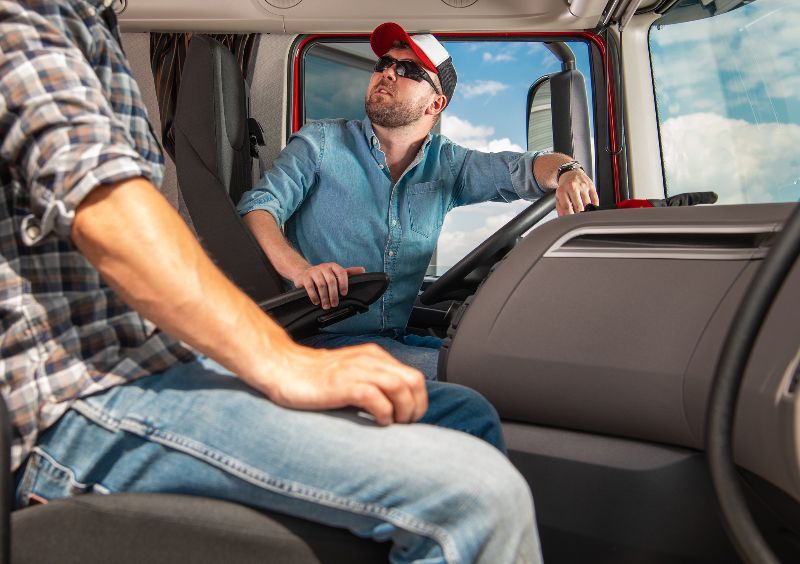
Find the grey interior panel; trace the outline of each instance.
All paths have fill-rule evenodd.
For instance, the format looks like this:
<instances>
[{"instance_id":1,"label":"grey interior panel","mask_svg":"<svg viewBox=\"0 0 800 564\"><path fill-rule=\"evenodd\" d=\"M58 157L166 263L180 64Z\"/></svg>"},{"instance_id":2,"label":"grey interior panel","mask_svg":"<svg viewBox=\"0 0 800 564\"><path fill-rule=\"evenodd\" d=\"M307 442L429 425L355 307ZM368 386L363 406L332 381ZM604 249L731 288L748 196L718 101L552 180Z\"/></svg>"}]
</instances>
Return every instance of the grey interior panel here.
<instances>
[{"instance_id":1,"label":"grey interior panel","mask_svg":"<svg viewBox=\"0 0 800 564\"><path fill-rule=\"evenodd\" d=\"M760 205L620 210L583 214L553 221L533 231L496 268L463 311L446 355L446 379L478 389L496 406L503 419L664 443L697 449L703 448L705 405L722 341L773 233L789 214L793 204ZM754 388L741 410L748 412L736 429L743 465L800 499L797 465L797 396L787 391L795 373L790 369L797 354L799 332L794 321L799 288L796 274L781 296L782 305L770 319L746 377L746 387ZM583 232L600 229L624 234L603 242L603 253L579 257L549 252ZM706 256L691 253L681 256L676 236L652 240L652 230L707 240L709 233L717 232ZM787 444L792 445L790 460L779 459ZM740 237L741 232L764 234L758 237ZM637 233L641 234L643 245L636 244ZM720 248L737 251L719 253ZM636 254L644 246L646 254ZM773 408L781 400L782 409Z\"/></svg>"},{"instance_id":2,"label":"grey interior panel","mask_svg":"<svg viewBox=\"0 0 800 564\"><path fill-rule=\"evenodd\" d=\"M723 530L707 469L702 453L687 449L515 423L503 423L511 460L528 480L533 495L545 561L612 563L626 562L675 563L679 562L734 563L739 561Z\"/></svg>"}]
</instances>

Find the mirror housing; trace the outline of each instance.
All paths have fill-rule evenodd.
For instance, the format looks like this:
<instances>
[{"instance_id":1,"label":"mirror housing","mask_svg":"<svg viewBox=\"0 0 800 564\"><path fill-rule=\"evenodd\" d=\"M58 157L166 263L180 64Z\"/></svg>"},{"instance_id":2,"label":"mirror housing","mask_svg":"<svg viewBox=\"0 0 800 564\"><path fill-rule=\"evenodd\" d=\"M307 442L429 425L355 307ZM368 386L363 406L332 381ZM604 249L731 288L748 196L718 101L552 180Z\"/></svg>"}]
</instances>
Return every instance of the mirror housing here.
<instances>
[{"instance_id":1,"label":"mirror housing","mask_svg":"<svg viewBox=\"0 0 800 564\"><path fill-rule=\"evenodd\" d=\"M526 117L528 151L550 150L571 156L580 162L588 176L593 178L594 160L592 145L592 132L590 127L588 98L583 74L576 68L574 54L565 42L551 42L544 45L561 61L562 71L553 74L542 76L533 83L528 92Z\"/></svg>"}]
</instances>

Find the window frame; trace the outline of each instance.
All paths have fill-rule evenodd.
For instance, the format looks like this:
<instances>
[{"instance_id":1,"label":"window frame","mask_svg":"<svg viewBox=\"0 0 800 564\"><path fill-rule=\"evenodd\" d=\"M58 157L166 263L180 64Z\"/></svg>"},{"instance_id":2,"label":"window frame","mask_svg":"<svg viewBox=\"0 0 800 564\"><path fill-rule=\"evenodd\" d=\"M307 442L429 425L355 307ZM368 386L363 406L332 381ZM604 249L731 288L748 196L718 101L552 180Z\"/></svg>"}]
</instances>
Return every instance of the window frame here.
<instances>
[{"instance_id":1,"label":"window frame","mask_svg":"<svg viewBox=\"0 0 800 564\"><path fill-rule=\"evenodd\" d=\"M627 184L625 146L620 141L622 137L621 124L614 116L621 114L616 94L620 90L618 66L614 61L618 60L619 49L613 46L609 49L606 34L601 35L591 32L526 32L502 33L474 32L470 33L448 32L431 32L439 39L449 41L523 42L566 41L580 41L588 44L591 73L590 80L594 104L593 111L595 143L595 179L601 203L606 204L616 203L628 197L629 190ZM286 140L299 129L304 120L304 87L305 55L310 47L317 43L330 43L369 42L369 34L359 33L320 33L298 35L289 49L287 83Z\"/></svg>"}]
</instances>

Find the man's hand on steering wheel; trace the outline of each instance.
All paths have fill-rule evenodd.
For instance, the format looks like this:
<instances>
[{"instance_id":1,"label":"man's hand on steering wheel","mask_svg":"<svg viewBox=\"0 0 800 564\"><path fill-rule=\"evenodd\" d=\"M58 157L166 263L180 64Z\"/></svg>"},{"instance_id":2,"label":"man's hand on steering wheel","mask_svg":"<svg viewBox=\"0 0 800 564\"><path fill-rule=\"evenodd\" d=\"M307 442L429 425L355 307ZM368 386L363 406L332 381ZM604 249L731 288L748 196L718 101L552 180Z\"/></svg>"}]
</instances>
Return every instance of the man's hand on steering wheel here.
<instances>
[{"instance_id":1,"label":"man's hand on steering wheel","mask_svg":"<svg viewBox=\"0 0 800 564\"><path fill-rule=\"evenodd\" d=\"M595 187L591 179L585 173L582 169L579 168L562 173L558 181L558 186L556 190L556 210L559 216L568 215L584 211L586 205L590 204L599 205L599 198Z\"/></svg>"}]
</instances>

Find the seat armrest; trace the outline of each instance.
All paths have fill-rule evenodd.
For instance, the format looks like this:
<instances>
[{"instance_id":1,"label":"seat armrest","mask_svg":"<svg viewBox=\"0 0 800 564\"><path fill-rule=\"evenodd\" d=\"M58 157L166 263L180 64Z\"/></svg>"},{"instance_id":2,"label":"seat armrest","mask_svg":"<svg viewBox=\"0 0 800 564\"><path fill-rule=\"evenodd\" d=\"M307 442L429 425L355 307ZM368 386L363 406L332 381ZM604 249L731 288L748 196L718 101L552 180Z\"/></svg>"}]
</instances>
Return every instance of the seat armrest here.
<instances>
[{"instance_id":1,"label":"seat armrest","mask_svg":"<svg viewBox=\"0 0 800 564\"><path fill-rule=\"evenodd\" d=\"M387 275L381 271L349 276L348 281L348 295L340 297L340 304L336 307L325 310L311 302L304 288L296 289L259 303L260 307L282 326L296 339L316 334L323 328L365 311L382 295L388 286L389 280Z\"/></svg>"}]
</instances>

